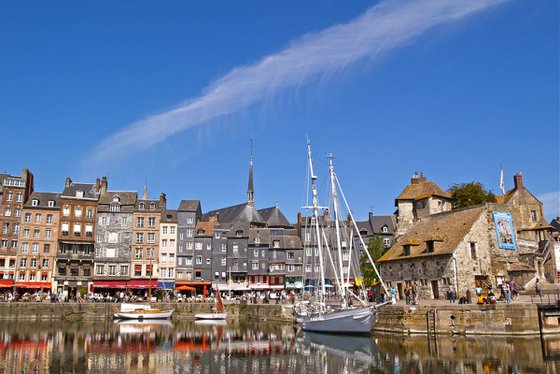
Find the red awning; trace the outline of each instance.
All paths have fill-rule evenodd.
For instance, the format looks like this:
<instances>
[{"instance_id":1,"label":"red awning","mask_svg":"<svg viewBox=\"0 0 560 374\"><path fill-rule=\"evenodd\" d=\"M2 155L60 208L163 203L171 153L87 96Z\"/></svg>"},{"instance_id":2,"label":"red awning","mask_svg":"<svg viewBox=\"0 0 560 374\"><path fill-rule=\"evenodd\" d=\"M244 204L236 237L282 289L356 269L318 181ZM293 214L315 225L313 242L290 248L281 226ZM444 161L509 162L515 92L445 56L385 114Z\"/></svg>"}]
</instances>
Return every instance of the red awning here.
<instances>
[{"instance_id":1,"label":"red awning","mask_svg":"<svg viewBox=\"0 0 560 374\"><path fill-rule=\"evenodd\" d=\"M211 282L201 281L188 281L186 282L176 282L176 286L180 286L184 285L191 286L211 286Z\"/></svg>"},{"instance_id":2,"label":"red awning","mask_svg":"<svg viewBox=\"0 0 560 374\"><path fill-rule=\"evenodd\" d=\"M132 280L128 281L126 287L130 289L146 289L150 288L150 280L146 280L136 279L137 280ZM151 282L151 288L156 289L157 287L157 279L152 279Z\"/></svg>"},{"instance_id":3,"label":"red awning","mask_svg":"<svg viewBox=\"0 0 560 374\"><path fill-rule=\"evenodd\" d=\"M126 289L126 285L127 281L123 280L105 280L101 281L94 281L93 286L95 288L107 288L122 289Z\"/></svg>"},{"instance_id":4,"label":"red awning","mask_svg":"<svg viewBox=\"0 0 560 374\"><path fill-rule=\"evenodd\" d=\"M0 288L12 287L13 285L13 281L11 280L0 280Z\"/></svg>"},{"instance_id":5,"label":"red awning","mask_svg":"<svg viewBox=\"0 0 560 374\"><path fill-rule=\"evenodd\" d=\"M51 282L18 282L13 285L14 287L23 288L30 288L34 289L47 288L51 289Z\"/></svg>"}]
</instances>

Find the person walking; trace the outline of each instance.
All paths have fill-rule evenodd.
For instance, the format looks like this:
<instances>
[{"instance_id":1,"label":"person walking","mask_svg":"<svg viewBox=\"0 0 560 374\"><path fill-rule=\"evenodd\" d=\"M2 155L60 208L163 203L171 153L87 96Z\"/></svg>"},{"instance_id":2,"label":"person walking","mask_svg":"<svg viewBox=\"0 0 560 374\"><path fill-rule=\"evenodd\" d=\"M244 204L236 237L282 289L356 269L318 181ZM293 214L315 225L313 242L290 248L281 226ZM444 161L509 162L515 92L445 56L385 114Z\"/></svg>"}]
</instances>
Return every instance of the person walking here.
<instances>
[{"instance_id":1,"label":"person walking","mask_svg":"<svg viewBox=\"0 0 560 374\"><path fill-rule=\"evenodd\" d=\"M541 293L541 286L538 278L536 279L535 288L535 295L540 297L542 296Z\"/></svg>"},{"instance_id":2,"label":"person walking","mask_svg":"<svg viewBox=\"0 0 560 374\"><path fill-rule=\"evenodd\" d=\"M511 303L511 288L509 282L504 282L504 287L506 298L506 303L509 304Z\"/></svg>"}]
</instances>

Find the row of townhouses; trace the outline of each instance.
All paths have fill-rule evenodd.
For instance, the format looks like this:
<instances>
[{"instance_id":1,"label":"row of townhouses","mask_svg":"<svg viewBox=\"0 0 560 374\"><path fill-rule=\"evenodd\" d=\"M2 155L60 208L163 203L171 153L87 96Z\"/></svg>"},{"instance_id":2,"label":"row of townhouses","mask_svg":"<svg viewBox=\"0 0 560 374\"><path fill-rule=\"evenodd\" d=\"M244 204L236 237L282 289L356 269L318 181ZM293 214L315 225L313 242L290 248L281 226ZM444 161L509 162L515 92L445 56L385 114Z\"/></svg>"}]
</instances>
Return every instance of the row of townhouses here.
<instances>
[{"instance_id":1,"label":"row of townhouses","mask_svg":"<svg viewBox=\"0 0 560 374\"><path fill-rule=\"evenodd\" d=\"M109 190L107 178L97 178L94 183L77 183L67 177L62 193L35 192L33 174L24 167L21 176L0 173L0 221L2 225L0 253L0 288L62 292L69 296L82 292L144 292L149 289L188 290L204 293L214 289L238 291L252 290L301 289L319 282L319 251L316 244L313 217L299 214L295 223L291 224L277 206L263 209L254 208L253 166L251 157L246 201L240 204L203 213L200 200L181 200L177 209L168 209L165 194L161 193L158 199L150 199L146 186L141 197L136 191ZM463 292L479 284L514 279L525 285L538 278L554 281L559 274L549 236L553 228L544 220L542 203L525 188L520 174L515 175L513 189L498 198L497 203L463 209L452 209L452 196L422 175L416 175L395 201L396 211L393 216L369 216L366 221L355 222L365 241L363 245L354 234L342 241L344 266L352 259L359 259L372 236L380 236L387 251L379 261L382 277L402 295L407 284L414 282L419 284L424 298L439 298L450 285ZM334 225L327 209L319 218L322 228ZM351 278L350 283L358 284L358 279Z\"/></svg>"}]
</instances>

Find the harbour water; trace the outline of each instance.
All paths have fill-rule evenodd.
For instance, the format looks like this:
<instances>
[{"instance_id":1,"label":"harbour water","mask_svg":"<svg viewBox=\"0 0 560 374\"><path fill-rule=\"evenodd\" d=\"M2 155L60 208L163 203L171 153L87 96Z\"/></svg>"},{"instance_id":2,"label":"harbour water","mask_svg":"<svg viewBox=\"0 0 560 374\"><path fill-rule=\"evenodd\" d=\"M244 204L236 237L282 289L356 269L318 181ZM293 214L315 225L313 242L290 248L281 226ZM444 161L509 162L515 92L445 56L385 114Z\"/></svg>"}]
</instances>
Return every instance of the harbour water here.
<instances>
[{"instance_id":1,"label":"harbour water","mask_svg":"<svg viewBox=\"0 0 560 374\"><path fill-rule=\"evenodd\" d=\"M544 337L478 337L448 336L430 340L424 335L411 336L376 334L372 337L352 337L298 332L289 324L231 322L225 323L200 323L192 321L100 322L40 322L20 321L0 321L0 373L268 373L508 373L560 373L560 336Z\"/></svg>"}]
</instances>

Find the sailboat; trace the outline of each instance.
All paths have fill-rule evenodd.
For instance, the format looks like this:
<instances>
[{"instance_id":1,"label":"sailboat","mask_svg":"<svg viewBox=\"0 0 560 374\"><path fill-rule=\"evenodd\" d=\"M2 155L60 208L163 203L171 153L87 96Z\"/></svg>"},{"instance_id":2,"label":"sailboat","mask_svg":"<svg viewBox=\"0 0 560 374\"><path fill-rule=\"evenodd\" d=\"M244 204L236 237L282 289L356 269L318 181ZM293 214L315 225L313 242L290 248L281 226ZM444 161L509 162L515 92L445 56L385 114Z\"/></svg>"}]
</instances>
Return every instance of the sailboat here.
<instances>
[{"instance_id":1,"label":"sailboat","mask_svg":"<svg viewBox=\"0 0 560 374\"><path fill-rule=\"evenodd\" d=\"M352 243L353 236L357 236L363 248L367 248L362 238L335 173L332 154L329 158L329 166L331 203L334 214L334 223L327 220L325 216L319 217L319 209L328 209L319 206L316 185L316 177L314 173L310 143L308 141L308 159L311 179L312 207L312 220L319 261L319 290L315 294L315 298L297 303L294 308L294 321L305 331L332 333L359 334L369 334L374 326L379 308L390 303L395 303L394 299L381 304L372 305L349 289L351 271L357 277L359 269L351 269L352 247L348 250L346 242ZM325 262L328 257L330 268L330 274L334 275L337 301L327 301L327 283L331 281L326 276L326 270ZM344 227L340 218L339 192L348 213L348 227ZM374 269L387 296L389 293L368 251L366 250L367 257ZM323 223L321 228L321 218Z\"/></svg>"},{"instance_id":2,"label":"sailboat","mask_svg":"<svg viewBox=\"0 0 560 374\"><path fill-rule=\"evenodd\" d=\"M195 318L199 320L225 320L227 317L227 313L224 308L222 299L220 291L218 289L217 294L217 305L215 311L214 311L210 313L199 313L195 314Z\"/></svg>"}]
</instances>

